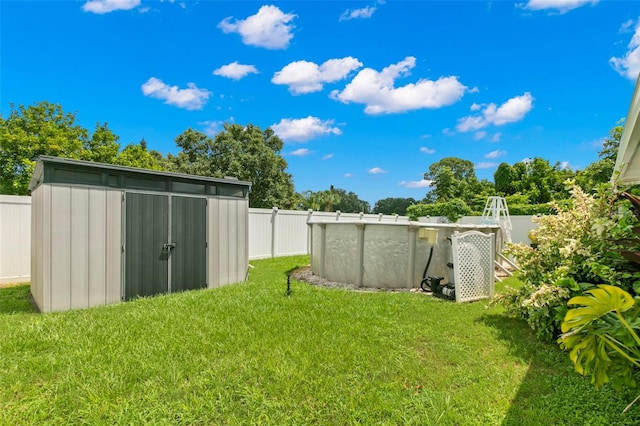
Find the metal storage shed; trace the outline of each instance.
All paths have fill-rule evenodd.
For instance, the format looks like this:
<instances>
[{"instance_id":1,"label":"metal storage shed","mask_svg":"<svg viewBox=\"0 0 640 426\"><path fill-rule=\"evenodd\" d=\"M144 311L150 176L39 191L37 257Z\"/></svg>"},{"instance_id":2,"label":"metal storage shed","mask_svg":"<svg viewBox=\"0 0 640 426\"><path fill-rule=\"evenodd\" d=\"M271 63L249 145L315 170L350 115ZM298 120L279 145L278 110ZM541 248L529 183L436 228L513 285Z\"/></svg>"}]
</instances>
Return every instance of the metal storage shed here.
<instances>
[{"instance_id":1,"label":"metal storage shed","mask_svg":"<svg viewBox=\"0 0 640 426\"><path fill-rule=\"evenodd\" d=\"M616 171L620 171L619 182L625 184L636 184L640 182L640 74L637 79L634 91L621 137L616 160L612 181L616 180Z\"/></svg>"},{"instance_id":2,"label":"metal storage shed","mask_svg":"<svg viewBox=\"0 0 640 426\"><path fill-rule=\"evenodd\" d=\"M220 179L43 156L39 158L29 187L32 194L31 293L41 312L59 311L110 304L139 297L206 287L212 288L245 280L248 266L248 194L251 183L229 178Z\"/></svg>"}]
</instances>

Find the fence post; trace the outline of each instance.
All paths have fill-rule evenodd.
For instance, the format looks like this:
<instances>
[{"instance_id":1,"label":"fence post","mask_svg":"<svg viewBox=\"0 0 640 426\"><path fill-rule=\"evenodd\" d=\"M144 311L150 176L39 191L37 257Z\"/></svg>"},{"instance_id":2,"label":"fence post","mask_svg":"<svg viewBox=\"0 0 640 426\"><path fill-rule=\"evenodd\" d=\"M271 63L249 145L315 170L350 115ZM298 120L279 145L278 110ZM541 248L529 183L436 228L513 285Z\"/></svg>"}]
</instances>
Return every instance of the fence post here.
<instances>
[{"instance_id":1,"label":"fence post","mask_svg":"<svg viewBox=\"0 0 640 426\"><path fill-rule=\"evenodd\" d=\"M409 222L408 233L408 248L407 271L407 283L408 287L413 288L415 284L416 243L417 239L417 234L420 227L419 223L415 222Z\"/></svg>"},{"instance_id":2,"label":"fence post","mask_svg":"<svg viewBox=\"0 0 640 426\"><path fill-rule=\"evenodd\" d=\"M364 222L357 222L356 225L357 234L356 257L355 265L356 269L356 278L355 287L363 287L364 257L365 228L366 226Z\"/></svg>"},{"instance_id":3,"label":"fence post","mask_svg":"<svg viewBox=\"0 0 640 426\"><path fill-rule=\"evenodd\" d=\"M363 220L364 214L365 213L361 212L359 214L359 220Z\"/></svg>"},{"instance_id":4,"label":"fence post","mask_svg":"<svg viewBox=\"0 0 640 426\"><path fill-rule=\"evenodd\" d=\"M379 213L379 222L382 222L383 214L384 213Z\"/></svg>"},{"instance_id":5,"label":"fence post","mask_svg":"<svg viewBox=\"0 0 640 426\"><path fill-rule=\"evenodd\" d=\"M309 225L310 220L311 221L313 213L313 209L308 209L307 214L307 253L308 255L312 254L311 252L312 232L312 225Z\"/></svg>"},{"instance_id":6,"label":"fence post","mask_svg":"<svg viewBox=\"0 0 640 426\"><path fill-rule=\"evenodd\" d=\"M271 230L272 234L271 243L272 241L271 252L271 258L276 257L277 253L276 254L277 248L277 242L278 228L277 223L278 207L273 207L272 210L272 228Z\"/></svg>"},{"instance_id":7,"label":"fence post","mask_svg":"<svg viewBox=\"0 0 640 426\"><path fill-rule=\"evenodd\" d=\"M341 212L342 211L338 210L336 212L336 221L339 221L340 219Z\"/></svg>"},{"instance_id":8,"label":"fence post","mask_svg":"<svg viewBox=\"0 0 640 426\"><path fill-rule=\"evenodd\" d=\"M325 269L326 247L326 223L320 223L319 226L320 233L319 237L320 241L320 252L319 256L318 275L323 278L325 277Z\"/></svg>"}]
</instances>

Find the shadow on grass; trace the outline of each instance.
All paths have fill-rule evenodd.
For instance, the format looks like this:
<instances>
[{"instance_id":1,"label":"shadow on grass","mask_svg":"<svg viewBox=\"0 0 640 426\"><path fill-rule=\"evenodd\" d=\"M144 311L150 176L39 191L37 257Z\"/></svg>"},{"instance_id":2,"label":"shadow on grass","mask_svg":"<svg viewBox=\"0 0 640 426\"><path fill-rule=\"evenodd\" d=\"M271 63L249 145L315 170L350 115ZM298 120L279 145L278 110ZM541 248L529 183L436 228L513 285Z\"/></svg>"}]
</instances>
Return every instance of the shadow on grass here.
<instances>
[{"instance_id":1,"label":"shadow on grass","mask_svg":"<svg viewBox=\"0 0 640 426\"><path fill-rule=\"evenodd\" d=\"M305 264L301 265L297 265L291 268L284 272L285 276L287 276L291 275L295 272L300 269L307 268L309 267L309 264Z\"/></svg>"},{"instance_id":2,"label":"shadow on grass","mask_svg":"<svg viewBox=\"0 0 640 426\"><path fill-rule=\"evenodd\" d=\"M4 314L25 313L35 313L37 310L31 301L30 286L27 282L23 284L18 284L4 287L0 287L0 315Z\"/></svg>"},{"instance_id":3,"label":"shadow on grass","mask_svg":"<svg viewBox=\"0 0 640 426\"><path fill-rule=\"evenodd\" d=\"M567 352L563 352L555 342L542 342L535 337L534 333L524 321L497 314L482 315L479 321L497 331L499 339L504 341L511 354L528 365L528 369L512 401L502 425L604 424L629 425L640 425L640 405L626 414L622 414L623 409L637 395L637 391L632 389L615 390L609 386L597 391L590 382L590 378L581 376L576 372Z\"/></svg>"}]
</instances>

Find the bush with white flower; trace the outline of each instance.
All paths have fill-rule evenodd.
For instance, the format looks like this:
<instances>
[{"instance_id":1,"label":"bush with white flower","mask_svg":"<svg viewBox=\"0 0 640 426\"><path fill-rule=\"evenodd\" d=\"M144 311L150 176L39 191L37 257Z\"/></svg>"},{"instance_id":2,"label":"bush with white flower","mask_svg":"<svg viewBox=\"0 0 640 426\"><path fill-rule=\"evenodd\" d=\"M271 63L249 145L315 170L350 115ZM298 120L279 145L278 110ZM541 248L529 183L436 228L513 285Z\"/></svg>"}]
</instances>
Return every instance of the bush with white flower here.
<instances>
[{"instance_id":1,"label":"bush with white flower","mask_svg":"<svg viewBox=\"0 0 640 426\"><path fill-rule=\"evenodd\" d=\"M570 298L580 294L598 284L611 284L632 292L634 287L640 287L640 272L620 255L618 249L633 239L633 228L639 222L619 198L615 188L610 185L603 185L595 196L586 193L574 183L570 181L571 204L565 206L555 205L557 214L541 216L533 219L539 226L530 233L537 242L536 248L520 244L510 244L504 252L516 260L520 268L518 278L524 283L520 289L508 289L493 301L504 306L507 314L525 319L540 338L551 340L558 336L562 321L567 311L567 303Z\"/></svg>"}]
</instances>

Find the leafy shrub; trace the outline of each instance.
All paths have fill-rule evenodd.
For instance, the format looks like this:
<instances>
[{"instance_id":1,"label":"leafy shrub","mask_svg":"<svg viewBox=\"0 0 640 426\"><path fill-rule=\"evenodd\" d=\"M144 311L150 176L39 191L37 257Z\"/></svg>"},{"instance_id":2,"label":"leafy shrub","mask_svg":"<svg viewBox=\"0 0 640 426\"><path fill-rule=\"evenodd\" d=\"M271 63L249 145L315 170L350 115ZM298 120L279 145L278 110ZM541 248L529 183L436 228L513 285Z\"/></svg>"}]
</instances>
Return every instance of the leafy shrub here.
<instances>
[{"instance_id":1,"label":"leafy shrub","mask_svg":"<svg viewBox=\"0 0 640 426\"><path fill-rule=\"evenodd\" d=\"M508 208L509 210L509 214L513 216L520 215L552 215L556 213L555 209L551 203L539 204L511 204L507 201Z\"/></svg>"},{"instance_id":2,"label":"leafy shrub","mask_svg":"<svg viewBox=\"0 0 640 426\"><path fill-rule=\"evenodd\" d=\"M407 207L407 214L411 220L417 221L419 217L432 216L445 216L452 223L454 223L462 217L471 214L472 212L471 208L461 199L454 199L450 201L441 203L425 204L417 204Z\"/></svg>"},{"instance_id":3,"label":"leafy shrub","mask_svg":"<svg viewBox=\"0 0 640 426\"><path fill-rule=\"evenodd\" d=\"M520 268L519 277L524 283L522 288L497 297L495 302L504 305L507 314L525 319L540 338L547 340L557 337L570 297L578 295L597 284L610 284L629 290L640 280L640 273L617 252L621 242L632 236L633 223L638 223L628 210L616 208L617 194L611 186L605 186L599 189L597 196L587 194L570 181L571 201L562 205L551 203L552 207L558 211L555 215L546 215L533 218L540 225L531 232L531 239L537 241L537 249L521 244L510 244L504 252L515 258Z\"/></svg>"},{"instance_id":4,"label":"leafy shrub","mask_svg":"<svg viewBox=\"0 0 640 426\"><path fill-rule=\"evenodd\" d=\"M585 295L572 298L567 304L581 306L569 310L562 325L563 335L557 340L564 349L570 350L570 357L579 373L592 376L592 383L598 388L608 382L611 377L620 384L636 387L634 375L640 365L640 339L638 335L640 310L633 297L627 292L617 287L608 285L599 285L597 289L588 290Z\"/></svg>"}]
</instances>

